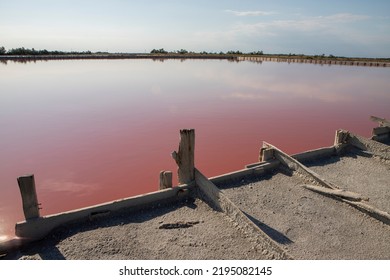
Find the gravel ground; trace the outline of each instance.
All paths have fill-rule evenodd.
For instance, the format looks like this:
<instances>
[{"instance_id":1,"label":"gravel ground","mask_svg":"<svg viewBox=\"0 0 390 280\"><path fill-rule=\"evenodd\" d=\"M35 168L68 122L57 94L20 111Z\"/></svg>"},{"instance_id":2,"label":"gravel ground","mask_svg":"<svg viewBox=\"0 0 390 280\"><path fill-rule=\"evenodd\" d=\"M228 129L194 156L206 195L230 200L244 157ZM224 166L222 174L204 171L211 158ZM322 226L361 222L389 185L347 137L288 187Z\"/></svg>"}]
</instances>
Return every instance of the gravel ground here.
<instances>
[{"instance_id":1,"label":"gravel ground","mask_svg":"<svg viewBox=\"0 0 390 280\"><path fill-rule=\"evenodd\" d=\"M198 199L190 199L184 202L129 214L123 214L107 219L103 219L81 225L77 225L60 228L44 240L36 243L26 249L14 253L5 257L9 259L102 259L106 260L113 259L272 259L272 252L264 251L261 246L236 227L233 222L222 213L214 211L206 204Z\"/></svg>"},{"instance_id":2,"label":"gravel ground","mask_svg":"<svg viewBox=\"0 0 390 280\"><path fill-rule=\"evenodd\" d=\"M382 210L390 213L390 163L372 157L368 155L355 150L346 154L342 157L332 157L322 161L313 161L306 165L316 172L320 174L343 189L350 191L356 192L369 197L369 203L374 206Z\"/></svg>"},{"instance_id":3,"label":"gravel ground","mask_svg":"<svg viewBox=\"0 0 390 280\"><path fill-rule=\"evenodd\" d=\"M299 186L305 183L299 176L294 176L280 172L276 172L251 181L247 181L229 185L220 186L228 197L237 205L264 231L297 259L390 259L390 227L344 203L305 189Z\"/></svg>"}]
</instances>

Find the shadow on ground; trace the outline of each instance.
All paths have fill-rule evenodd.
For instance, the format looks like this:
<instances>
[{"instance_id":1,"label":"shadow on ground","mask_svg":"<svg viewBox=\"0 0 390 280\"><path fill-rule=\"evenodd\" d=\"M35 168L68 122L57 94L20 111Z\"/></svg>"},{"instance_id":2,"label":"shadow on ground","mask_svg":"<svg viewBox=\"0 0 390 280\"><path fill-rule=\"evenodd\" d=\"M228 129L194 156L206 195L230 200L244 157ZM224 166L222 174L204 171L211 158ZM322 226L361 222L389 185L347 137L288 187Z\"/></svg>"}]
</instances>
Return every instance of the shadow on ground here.
<instances>
[{"instance_id":1,"label":"shadow on ground","mask_svg":"<svg viewBox=\"0 0 390 280\"><path fill-rule=\"evenodd\" d=\"M254 223L265 233L273 240L278 243L281 244L285 245L293 243L293 241L291 240L286 236L282 233L275 229L269 226L258 220L252 216L245 212L242 212Z\"/></svg>"}]
</instances>

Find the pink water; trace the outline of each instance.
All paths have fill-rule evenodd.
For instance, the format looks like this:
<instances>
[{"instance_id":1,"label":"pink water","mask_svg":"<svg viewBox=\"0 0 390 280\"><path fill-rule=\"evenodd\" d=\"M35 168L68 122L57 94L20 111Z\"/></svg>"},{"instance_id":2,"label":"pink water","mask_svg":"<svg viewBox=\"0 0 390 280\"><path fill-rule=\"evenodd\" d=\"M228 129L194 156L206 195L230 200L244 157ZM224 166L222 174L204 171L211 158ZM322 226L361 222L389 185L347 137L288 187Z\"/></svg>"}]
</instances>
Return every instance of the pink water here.
<instances>
[{"instance_id":1,"label":"pink water","mask_svg":"<svg viewBox=\"0 0 390 280\"><path fill-rule=\"evenodd\" d=\"M343 128L368 137L374 124L369 121L370 114L390 118L390 68L328 66L266 62L261 63L196 60L168 60L161 62L146 60L80 60L76 61L53 61L22 64L9 62L0 66L0 240L12 235L15 222L23 219L21 200L16 178L27 173L34 173L43 215L64 211L143 193L157 190L160 170L177 170L169 154L177 148L180 128L194 128L196 132L196 165L205 175L212 176L242 168L245 164L256 162L261 142L265 140L290 153L332 145L336 129Z\"/></svg>"}]
</instances>

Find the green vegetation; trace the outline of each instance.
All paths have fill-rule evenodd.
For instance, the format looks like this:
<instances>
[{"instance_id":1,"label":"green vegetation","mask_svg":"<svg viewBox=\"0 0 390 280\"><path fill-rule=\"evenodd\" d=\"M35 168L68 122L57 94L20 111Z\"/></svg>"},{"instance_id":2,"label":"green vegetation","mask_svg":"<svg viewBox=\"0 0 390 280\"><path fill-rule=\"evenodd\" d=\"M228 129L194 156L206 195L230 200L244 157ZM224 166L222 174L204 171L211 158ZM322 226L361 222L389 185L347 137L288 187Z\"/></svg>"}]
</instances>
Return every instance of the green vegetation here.
<instances>
[{"instance_id":1,"label":"green vegetation","mask_svg":"<svg viewBox=\"0 0 390 280\"><path fill-rule=\"evenodd\" d=\"M34 48L30 49L22 47L8 50L7 52L4 46L0 47L0 55L85 55L92 54L92 52L90 51L79 52L73 51L69 52L59 51L49 51L45 49L43 50L35 50Z\"/></svg>"},{"instance_id":2,"label":"green vegetation","mask_svg":"<svg viewBox=\"0 0 390 280\"><path fill-rule=\"evenodd\" d=\"M167 54L168 52L163 49L165 48L160 48L162 49L153 49L151 52L151 54Z\"/></svg>"},{"instance_id":3,"label":"green vegetation","mask_svg":"<svg viewBox=\"0 0 390 280\"><path fill-rule=\"evenodd\" d=\"M294 59L334 61L352 61L375 62L390 62L390 58L359 58L336 56L331 54L327 55L323 54L315 55L293 54L264 54L262 50L249 52L245 53L238 50L231 50L226 52L209 52L205 51L197 52L189 51L183 48L175 51L168 51L163 48L157 49L153 49L149 54L145 53L120 53L98 52L84 51L80 52L74 51L69 52L63 51L54 51L29 49L24 47L6 50L4 46L0 46L0 56L2 64L7 59L31 60L38 59L55 59L59 58L64 59L71 59L75 56L80 55L80 58L86 58L86 56L97 59L105 57L106 58L118 58L145 57L145 58L157 56L160 58L169 57L175 58L179 57L188 58L218 58L235 59L235 57L244 56L261 56L269 58L288 59ZM6 56L14 56L10 58Z\"/></svg>"},{"instance_id":4,"label":"green vegetation","mask_svg":"<svg viewBox=\"0 0 390 280\"><path fill-rule=\"evenodd\" d=\"M251 55L263 55L264 54L263 51L254 51L247 54Z\"/></svg>"},{"instance_id":5,"label":"green vegetation","mask_svg":"<svg viewBox=\"0 0 390 280\"><path fill-rule=\"evenodd\" d=\"M190 54L195 55L263 55L263 51L255 51L247 53L244 53L238 50L234 51L235 50L231 50L225 53L221 51L222 52L217 52L213 53L213 52L202 51L198 53L184 49L182 49L175 51L167 51L163 48L159 49L154 49L149 53L152 54L175 54L186 55Z\"/></svg>"},{"instance_id":6,"label":"green vegetation","mask_svg":"<svg viewBox=\"0 0 390 280\"><path fill-rule=\"evenodd\" d=\"M244 54L240 51L228 51L227 54L230 55L241 55Z\"/></svg>"},{"instance_id":7,"label":"green vegetation","mask_svg":"<svg viewBox=\"0 0 390 280\"><path fill-rule=\"evenodd\" d=\"M180 49L182 50L178 50L177 53L182 54L188 54L188 51L184 49Z\"/></svg>"}]
</instances>

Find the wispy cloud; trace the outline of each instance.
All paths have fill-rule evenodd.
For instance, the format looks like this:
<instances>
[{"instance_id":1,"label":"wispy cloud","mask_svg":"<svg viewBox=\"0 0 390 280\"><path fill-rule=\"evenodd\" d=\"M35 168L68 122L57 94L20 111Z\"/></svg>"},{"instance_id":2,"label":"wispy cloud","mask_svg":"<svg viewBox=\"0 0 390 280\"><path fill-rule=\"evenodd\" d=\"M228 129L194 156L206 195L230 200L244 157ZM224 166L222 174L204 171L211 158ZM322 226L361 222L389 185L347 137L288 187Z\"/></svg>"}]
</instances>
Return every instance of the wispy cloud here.
<instances>
[{"instance_id":1,"label":"wispy cloud","mask_svg":"<svg viewBox=\"0 0 390 280\"><path fill-rule=\"evenodd\" d=\"M221 97L224 99L226 98L230 98L248 101L262 100L266 100L270 98L266 94L262 94L258 92L234 92L229 95Z\"/></svg>"},{"instance_id":2,"label":"wispy cloud","mask_svg":"<svg viewBox=\"0 0 390 280\"><path fill-rule=\"evenodd\" d=\"M266 16L270 15L275 14L275 12L259 11L260 10L252 11L241 11L229 10L225 10L226 13L228 13L232 14L236 16L244 17L249 16Z\"/></svg>"},{"instance_id":3,"label":"wispy cloud","mask_svg":"<svg viewBox=\"0 0 390 280\"><path fill-rule=\"evenodd\" d=\"M305 18L297 19L291 19L274 20L270 21L253 23L249 24L241 23L233 28L236 32L250 34L260 34L275 35L279 31L286 30L295 31L300 31L331 30L331 29L338 30L342 28L342 24L352 23L369 19L371 17L364 15L357 15L346 13L341 14L337 14L326 16L309 17Z\"/></svg>"},{"instance_id":4,"label":"wispy cloud","mask_svg":"<svg viewBox=\"0 0 390 280\"><path fill-rule=\"evenodd\" d=\"M91 193L92 191L97 189L97 185L95 184L87 184L76 182L69 180L69 181L65 179L61 180L51 179L45 179L41 184L40 189L44 190L47 192L55 191L56 192L61 192L77 194L83 195L87 195Z\"/></svg>"},{"instance_id":5,"label":"wispy cloud","mask_svg":"<svg viewBox=\"0 0 390 280\"><path fill-rule=\"evenodd\" d=\"M314 53L318 52L342 55L372 55L388 46L390 41L389 37L386 32L388 26L387 22L371 32L367 31L377 20L377 18L366 14L340 13L316 16L293 15L293 14L288 15L280 13L276 16L254 17L249 21L241 20L237 21L233 20L230 25L227 24L224 28L213 30L203 30L194 34L194 42L203 41L207 41L209 46L217 48L223 44L228 49L251 49L250 43L259 45L266 52L283 52ZM352 48L356 53L350 52L348 48ZM380 56L387 56L385 53ZM366 50L370 50L371 54Z\"/></svg>"},{"instance_id":6,"label":"wispy cloud","mask_svg":"<svg viewBox=\"0 0 390 280\"><path fill-rule=\"evenodd\" d=\"M347 13L338 13L340 14L336 14L328 16L319 16L318 19L321 20L321 19L324 20L330 21L328 20L339 22L349 22L365 20L370 18L370 16L366 15L358 15Z\"/></svg>"}]
</instances>

